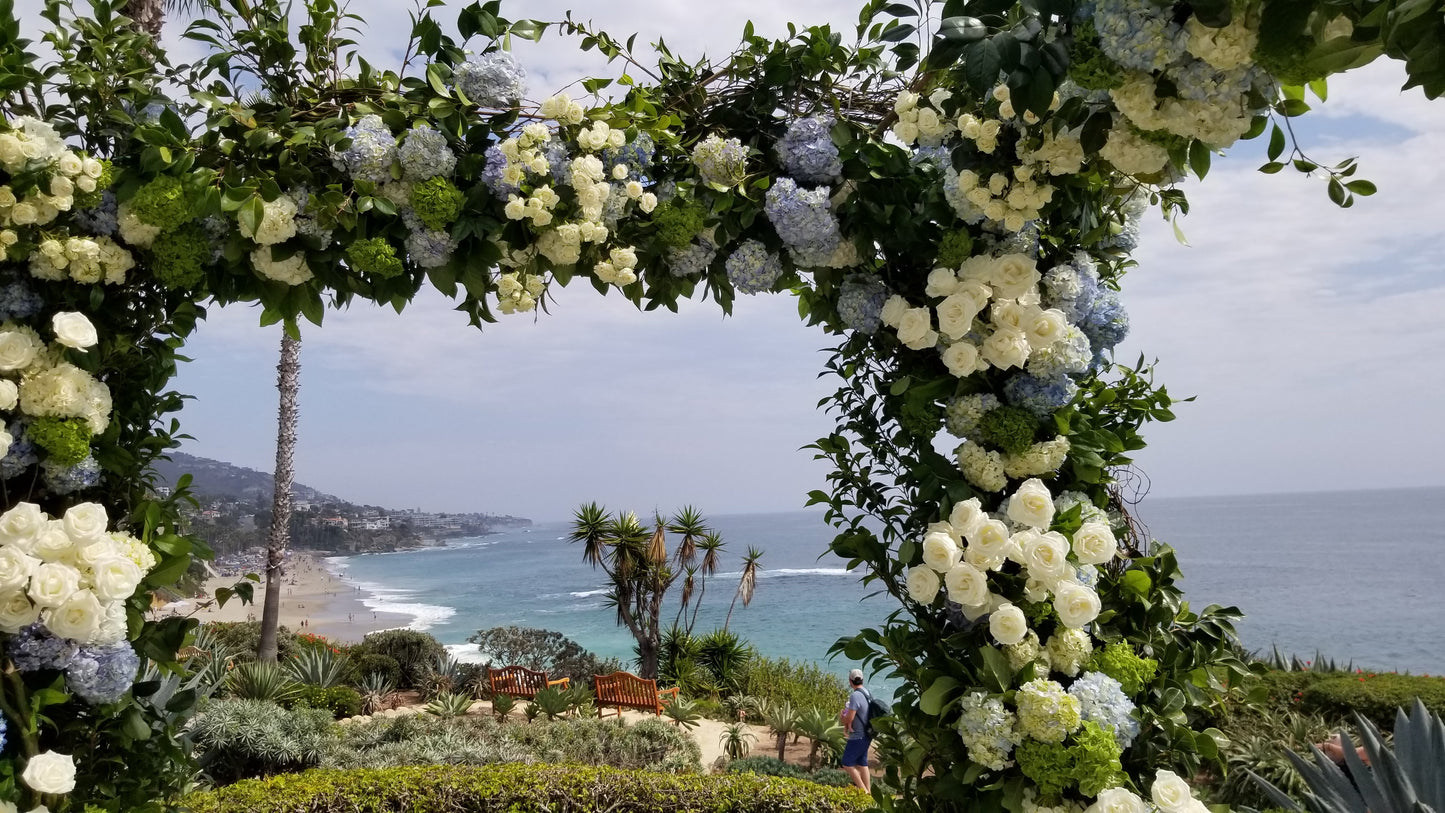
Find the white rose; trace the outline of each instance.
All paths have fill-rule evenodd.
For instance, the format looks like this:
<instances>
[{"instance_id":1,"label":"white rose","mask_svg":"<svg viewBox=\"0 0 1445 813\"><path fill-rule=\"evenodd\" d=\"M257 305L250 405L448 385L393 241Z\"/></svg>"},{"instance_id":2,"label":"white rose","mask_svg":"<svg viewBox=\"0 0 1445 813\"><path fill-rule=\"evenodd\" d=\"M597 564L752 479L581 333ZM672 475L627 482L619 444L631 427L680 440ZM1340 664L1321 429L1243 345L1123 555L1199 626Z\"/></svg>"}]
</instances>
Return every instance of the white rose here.
<instances>
[{"instance_id":1,"label":"white rose","mask_svg":"<svg viewBox=\"0 0 1445 813\"><path fill-rule=\"evenodd\" d=\"M950 600L965 606L977 606L987 602L989 594L987 577L984 571L970 564L961 562L948 571L944 578Z\"/></svg>"},{"instance_id":2,"label":"white rose","mask_svg":"<svg viewBox=\"0 0 1445 813\"><path fill-rule=\"evenodd\" d=\"M1033 478L1022 483L1008 502L1008 518L1016 524L1040 529L1048 528L1053 518L1055 509L1052 496L1041 480Z\"/></svg>"},{"instance_id":3,"label":"white rose","mask_svg":"<svg viewBox=\"0 0 1445 813\"><path fill-rule=\"evenodd\" d=\"M1171 771L1162 769L1156 771L1156 776L1151 789L1151 798L1157 806L1167 813L1183 813L1188 807L1193 798L1191 789L1187 782Z\"/></svg>"},{"instance_id":4,"label":"white rose","mask_svg":"<svg viewBox=\"0 0 1445 813\"><path fill-rule=\"evenodd\" d=\"M990 282L994 289L995 296L1002 299L1017 299L1034 290L1041 277L1034 260L1026 255L1016 253L1001 256L992 264Z\"/></svg>"},{"instance_id":5,"label":"white rose","mask_svg":"<svg viewBox=\"0 0 1445 813\"><path fill-rule=\"evenodd\" d=\"M983 555L993 558L1001 558L1006 555L1010 538L1006 525L1001 520L993 519L986 519L979 523L972 534L968 534L969 548L975 548Z\"/></svg>"},{"instance_id":6,"label":"white rose","mask_svg":"<svg viewBox=\"0 0 1445 813\"><path fill-rule=\"evenodd\" d=\"M128 627L125 606L123 602L112 602L104 606L104 614L97 630L91 638L91 643L98 645L107 645L121 642L127 638Z\"/></svg>"},{"instance_id":7,"label":"white rose","mask_svg":"<svg viewBox=\"0 0 1445 813\"><path fill-rule=\"evenodd\" d=\"M1006 646L1017 644L1025 638L1029 631L1026 618L1022 610L1010 603L1006 603L993 610L989 617L989 627L991 636L1000 644Z\"/></svg>"},{"instance_id":8,"label":"white rose","mask_svg":"<svg viewBox=\"0 0 1445 813\"><path fill-rule=\"evenodd\" d=\"M93 346L99 341L96 329L86 316L77 312L62 312L54 315L52 319L52 327L56 337L56 341L65 346L82 350Z\"/></svg>"},{"instance_id":9,"label":"white rose","mask_svg":"<svg viewBox=\"0 0 1445 813\"><path fill-rule=\"evenodd\" d=\"M15 634L22 628L35 622L39 616L40 609L33 604L23 590L0 591L0 631L10 634Z\"/></svg>"},{"instance_id":10,"label":"white rose","mask_svg":"<svg viewBox=\"0 0 1445 813\"><path fill-rule=\"evenodd\" d=\"M20 502L0 516L0 544L17 546L25 552L30 552L39 533L47 526L48 520L38 505L27 502Z\"/></svg>"},{"instance_id":11,"label":"white rose","mask_svg":"<svg viewBox=\"0 0 1445 813\"><path fill-rule=\"evenodd\" d=\"M934 268L928 276L926 283L925 294L930 297L948 297L957 289L959 282L953 270L946 268Z\"/></svg>"},{"instance_id":12,"label":"white rose","mask_svg":"<svg viewBox=\"0 0 1445 813\"><path fill-rule=\"evenodd\" d=\"M1048 347L1064 338L1068 328L1068 322L1063 312L1056 309L1042 310L1033 315L1031 321L1025 328L1025 332L1032 347L1037 348Z\"/></svg>"},{"instance_id":13,"label":"white rose","mask_svg":"<svg viewBox=\"0 0 1445 813\"><path fill-rule=\"evenodd\" d=\"M942 359L950 374L960 378L968 377L979 370L979 350L974 344L965 340L958 340L948 346L941 355Z\"/></svg>"},{"instance_id":14,"label":"white rose","mask_svg":"<svg viewBox=\"0 0 1445 813\"><path fill-rule=\"evenodd\" d=\"M77 543L72 557L76 565L83 568L92 568L103 559L113 556L121 556L126 554L113 539L107 537L88 544Z\"/></svg>"},{"instance_id":15,"label":"white rose","mask_svg":"<svg viewBox=\"0 0 1445 813\"><path fill-rule=\"evenodd\" d=\"M39 793L46 794L67 794L75 788L76 767L71 756L47 751L29 758L20 777L27 786Z\"/></svg>"},{"instance_id":16,"label":"white rose","mask_svg":"<svg viewBox=\"0 0 1445 813\"><path fill-rule=\"evenodd\" d=\"M101 559L92 569L93 591L99 599L106 601L121 601L130 597L135 591L143 576L139 567L131 559L121 556L112 556Z\"/></svg>"},{"instance_id":17,"label":"white rose","mask_svg":"<svg viewBox=\"0 0 1445 813\"><path fill-rule=\"evenodd\" d=\"M1097 594L1089 587L1071 581L1061 581L1055 587L1055 596L1053 604L1061 623L1070 628L1078 629L1092 622L1100 613L1101 605Z\"/></svg>"},{"instance_id":18,"label":"white rose","mask_svg":"<svg viewBox=\"0 0 1445 813\"><path fill-rule=\"evenodd\" d=\"M910 349L919 350L927 349L935 345L937 341L937 334L932 329L931 313L929 309L925 307L907 309L900 318L897 328L899 340Z\"/></svg>"},{"instance_id":19,"label":"white rose","mask_svg":"<svg viewBox=\"0 0 1445 813\"><path fill-rule=\"evenodd\" d=\"M58 636L86 643L93 639L106 615L105 610L95 595L88 590L78 590L68 600L59 606L47 611L44 616L44 623L51 632Z\"/></svg>"},{"instance_id":20,"label":"white rose","mask_svg":"<svg viewBox=\"0 0 1445 813\"><path fill-rule=\"evenodd\" d=\"M18 387L13 381L6 379L0 379L0 410L13 410L18 402Z\"/></svg>"},{"instance_id":21,"label":"white rose","mask_svg":"<svg viewBox=\"0 0 1445 813\"><path fill-rule=\"evenodd\" d=\"M907 301L901 296L895 294L888 298L881 310L880 317L883 324L896 329L908 307Z\"/></svg>"},{"instance_id":22,"label":"white rose","mask_svg":"<svg viewBox=\"0 0 1445 813\"><path fill-rule=\"evenodd\" d=\"M1043 534L1035 532L1026 532L1028 538L1020 543L1022 555L1030 577L1036 578L1044 585L1049 587L1072 572L1068 559L1069 545L1062 535L1054 532ZM1015 537L1026 535L1022 533Z\"/></svg>"},{"instance_id":23,"label":"white rose","mask_svg":"<svg viewBox=\"0 0 1445 813\"><path fill-rule=\"evenodd\" d=\"M937 307L939 331L951 339L958 339L972 330L973 322L979 312L975 297L967 293L950 293ZM947 271L951 278L953 273Z\"/></svg>"},{"instance_id":24,"label":"white rose","mask_svg":"<svg viewBox=\"0 0 1445 813\"><path fill-rule=\"evenodd\" d=\"M932 604L936 599L940 586L939 575L929 567L913 567L908 570L906 577L906 586L909 597L920 604Z\"/></svg>"},{"instance_id":25,"label":"white rose","mask_svg":"<svg viewBox=\"0 0 1445 813\"><path fill-rule=\"evenodd\" d=\"M996 301L990 311L990 319L996 328L1005 329L1012 331L1024 332L1032 321L1036 308L1025 305L1016 300L1009 299Z\"/></svg>"},{"instance_id":26,"label":"white rose","mask_svg":"<svg viewBox=\"0 0 1445 813\"><path fill-rule=\"evenodd\" d=\"M47 562L38 566L33 573L29 589L29 596L35 603L43 608L60 606L79 590L81 575L77 569L67 564L56 562Z\"/></svg>"},{"instance_id":27,"label":"white rose","mask_svg":"<svg viewBox=\"0 0 1445 813\"><path fill-rule=\"evenodd\" d=\"M1079 562L1083 564L1098 565L1105 564L1114 559L1118 552L1118 543L1107 523L1095 520L1084 523L1073 535L1073 550Z\"/></svg>"},{"instance_id":28,"label":"white rose","mask_svg":"<svg viewBox=\"0 0 1445 813\"><path fill-rule=\"evenodd\" d=\"M28 333L14 330L0 331L0 371L8 372L24 369L32 363L41 349L39 342Z\"/></svg>"},{"instance_id":29,"label":"white rose","mask_svg":"<svg viewBox=\"0 0 1445 813\"><path fill-rule=\"evenodd\" d=\"M976 546L970 546L964 550L964 562L982 571L996 571L1002 568L1006 561L1005 556L991 556Z\"/></svg>"},{"instance_id":30,"label":"white rose","mask_svg":"<svg viewBox=\"0 0 1445 813\"><path fill-rule=\"evenodd\" d=\"M15 546L6 546L0 549L0 591L8 592L25 589L36 568L41 562Z\"/></svg>"},{"instance_id":31,"label":"white rose","mask_svg":"<svg viewBox=\"0 0 1445 813\"><path fill-rule=\"evenodd\" d=\"M988 518L982 510L979 499L975 497L968 500L959 502L954 505L950 514L949 522L963 537L972 537L976 532L979 525Z\"/></svg>"},{"instance_id":32,"label":"white rose","mask_svg":"<svg viewBox=\"0 0 1445 813\"><path fill-rule=\"evenodd\" d=\"M57 521L51 521L47 526L37 537L31 552L37 557L46 562L61 562L70 559L75 547L73 540L66 532L62 524Z\"/></svg>"},{"instance_id":33,"label":"white rose","mask_svg":"<svg viewBox=\"0 0 1445 813\"><path fill-rule=\"evenodd\" d=\"M981 353L982 358L993 366L1002 369L1017 367L1021 368L1025 365L1032 350L1025 334L1021 331L1002 328L996 330L985 339Z\"/></svg>"},{"instance_id":34,"label":"white rose","mask_svg":"<svg viewBox=\"0 0 1445 813\"><path fill-rule=\"evenodd\" d=\"M960 560L962 553L949 534L935 531L927 534L923 541L923 559L925 564L932 569L940 573L946 573Z\"/></svg>"},{"instance_id":35,"label":"white rose","mask_svg":"<svg viewBox=\"0 0 1445 813\"><path fill-rule=\"evenodd\" d=\"M1147 809L1143 800L1137 795L1126 788L1116 787L1103 790L1098 795L1095 803L1086 809L1085 813L1146 813Z\"/></svg>"}]
</instances>

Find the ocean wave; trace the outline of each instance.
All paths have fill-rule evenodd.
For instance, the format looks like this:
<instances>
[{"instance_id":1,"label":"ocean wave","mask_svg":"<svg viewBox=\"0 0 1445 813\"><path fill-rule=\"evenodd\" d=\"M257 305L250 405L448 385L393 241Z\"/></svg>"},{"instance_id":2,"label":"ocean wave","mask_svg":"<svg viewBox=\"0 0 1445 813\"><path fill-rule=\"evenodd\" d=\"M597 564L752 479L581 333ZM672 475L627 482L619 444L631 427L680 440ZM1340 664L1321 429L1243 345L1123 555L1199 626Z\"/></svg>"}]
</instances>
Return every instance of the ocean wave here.
<instances>
[{"instance_id":1,"label":"ocean wave","mask_svg":"<svg viewBox=\"0 0 1445 813\"><path fill-rule=\"evenodd\" d=\"M404 627L416 631L425 631L455 615L456 609L448 606L423 603L412 600L416 591L389 587L382 584L351 579L346 576L346 561L335 561L343 557L327 557L328 569L345 583L359 588L363 594L361 601L364 606L376 613L386 613L410 616L412 620Z\"/></svg>"},{"instance_id":2,"label":"ocean wave","mask_svg":"<svg viewBox=\"0 0 1445 813\"><path fill-rule=\"evenodd\" d=\"M584 598L608 594L609 590L606 588L598 589L585 591L571 592L568 595L575 598Z\"/></svg>"},{"instance_id":3,"label":"ocean wave","mask_svg":"<svg viewBox=\"0 0 1445 813\"><path fill-rule=\"evenodd\" d=\"M453 659L461 663L479 664L485 663L486 659L475 644L467 643L465 644L444 644L445 648Z\"/></svg>"},{"instance_id":4,"label":"ocean wave","mask_svg":"<svg viewBox=\"0 0 1445 813\"><path fill-rule=\"evenodd\" d=\"M759 579L782 578L800 576L859 576L859 573L843 568L780 568L770 570L765 568L757 573ZM741 577L741 571L717 573L717 578L726 579L736 579Z\"/></svg>"}]
</instances>

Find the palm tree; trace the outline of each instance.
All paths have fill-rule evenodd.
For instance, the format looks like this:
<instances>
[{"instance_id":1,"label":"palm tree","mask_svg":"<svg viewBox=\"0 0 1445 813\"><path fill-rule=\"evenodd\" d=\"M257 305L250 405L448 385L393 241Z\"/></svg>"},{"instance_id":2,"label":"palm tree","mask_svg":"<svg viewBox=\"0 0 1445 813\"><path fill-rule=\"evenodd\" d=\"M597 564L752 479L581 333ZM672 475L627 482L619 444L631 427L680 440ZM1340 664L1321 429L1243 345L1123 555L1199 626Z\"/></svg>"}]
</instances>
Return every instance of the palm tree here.
<instances>
[{"instance_id":1,"label":"palm tree","mask_svg":"<svg viewBox=\"0 0 1445 813\"><path fill-rule=\"evenodd\" d=\"M655 529L650 539L648 549L648 559L653 562L662 562L667 559L665 527L660 514L655 514Z\"/></svg>"},{"instance_id":2,"label":"palm tree","mask_svg":"<svg viewBox=\"0 0 1445 813\"><path fill-rule=\"evenodd\" d=\"M790 703L785 700L766 704L763 710L763 720L777 740L777 757L780 761L784 760L786 746L789 735L795 733L799 720L799 716Z\"/></svg>"},{"instance_id":3,"label":"palm tree","mask_svg":"<svg viewBox=\"0 0 1445 813\"><path fill-rule=\"evenodd\" d=\"M733 610L738 599L741 598L745 608L749 605L756 587L757 575L760 570L758 562L763 552L755 547L750 547L744 559L743 568L738 587L725 620L723 630L727 630Z\"/></svg>"},{"instance_id":4,"label":"palm tree","mask_svg":"<svg viewBox=\"0 0 1445 813\"><path fill-rule=\"evenodd\" d=\"M636 640L639 668L643 677L656 679L660 644L660 615L663 598L677 576L668 563L664 539L662 556L655 555L659 536L665 532L660 520L650 534L633 513L620 513L614 518L594 502L581 507L575 512L570 541L583 543L583 561L603 569L612 583L606 600L616 610L618 625L627 627Z\"/></svg>"},{"instance_id":5,"label":"palm tree","mask_svg":"<svg viewBox=\"0 0 1445 813\"><path fill-rule=\"evenodd\" d=\"M812 708L803 713L799 719L795 730L812 742L809 757L809 770L816 770L818 753L821 745L827 744L836 750L836 746L844 740L844 731L836 716L817 708Z\"/></svg>"},{"instance_id":6,"label":"palm tree","mask_svg":"<svg viewBox=\"0 0 1445 813\"><path fill-rule=\"evenodd\" d=\"M264 662L277 661L277 633L281 588L281 574L292 512L292 490L294 479L293 459L296 436L300 359L300 340L283 330L278 371L279 409L272 515L267 548L266 584L257 659Z\"/></svg>"},{"instance_id":7,"label":"palm tree","mask_svg":"<svg viewBox=\"0 0 1445 813\"><path fill-rule=\"evenodd\" d=\"M705 592L706 584L706 577L716 574L723 546L723 542L719 534L710 530L704 532L699 540L695 542L697 550L704 552L699 569L704 578L700 581L697 601L693 605L693 610L687 625L687 631L691 632L695 625ZM684 543L688 540L685 533Z\"/></svg>"},{"instance_id":8,"label":"palm tree","mask_svg":"<svg viewBox=\"0 0 1445 813\"><path fill-rule=\"evenodd\" d=\"M688 505L673 516L668 526L669 531L683 536L676 553L677 562L684 567L692 565L697 552L699 538L709 532L700 513L695 507Z\"/></svg>"},{"instance_id":9,"label":"palm tree","mask_svg":"<svg viewBox=\"0 0 1445 813\"><path fill-rule=\"evenodd\" d=\"M686 566L684 572L683 586L678 611L674 618L673 627L677 628L681 618L686 611L692 598L694 590L698 583L696 578L698 571L697 566Z\"/></svg>"}]
</instances>

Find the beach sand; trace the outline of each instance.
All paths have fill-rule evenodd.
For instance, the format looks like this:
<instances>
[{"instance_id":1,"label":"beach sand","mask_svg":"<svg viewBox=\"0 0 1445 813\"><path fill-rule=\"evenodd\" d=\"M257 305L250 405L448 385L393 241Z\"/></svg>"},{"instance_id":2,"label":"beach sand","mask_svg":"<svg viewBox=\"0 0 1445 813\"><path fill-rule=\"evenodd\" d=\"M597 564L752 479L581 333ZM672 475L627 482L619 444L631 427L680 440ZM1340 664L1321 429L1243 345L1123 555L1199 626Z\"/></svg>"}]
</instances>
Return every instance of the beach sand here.
<instances>
[{"instance_id":1,"label":"beach sand","mask_svg":"<svg viewBox=\"0 0 1445 813\"><path fill-rule=\"evenodd\" d=\"M343 642L359 642L369 632L404 627L413 620L410 615L373 611L362 602L368 594L342 580L327 570L320 559L304 553L292 553L286 563L281 588L280 624L297 633L310 633ZM265 596L264 584L254 584L254 602L245 605L234 596L221 608L210 598L217 588L233 586L239 579L235 577L214 577L207 580L203 588L205 596L174 603L157 612L157 616L178 615L197 618L203 622L234 622L260 619Z\"/></svg>"}]
</instances>

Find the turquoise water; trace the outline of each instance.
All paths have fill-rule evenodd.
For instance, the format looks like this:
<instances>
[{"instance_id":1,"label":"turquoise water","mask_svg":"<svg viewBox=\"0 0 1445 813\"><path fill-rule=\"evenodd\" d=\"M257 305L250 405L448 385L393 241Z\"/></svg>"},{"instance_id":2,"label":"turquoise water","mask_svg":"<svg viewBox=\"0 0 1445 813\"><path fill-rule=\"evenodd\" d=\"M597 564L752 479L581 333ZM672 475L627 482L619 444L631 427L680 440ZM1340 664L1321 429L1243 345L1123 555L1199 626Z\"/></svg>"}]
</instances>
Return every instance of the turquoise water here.
<instances>
[{"instance_id":1,"label":"turquoise water","mask_svg":"<svg viewBox=\"0 0 1445 813\"><path fill-rule=\"evenodd\" d=\"M1398 491L1147 500L1136 511L1154 536L1178 549L1187 595L1196 606L1233 603L1249 613L1239 630L1246 646L1311 655L1316 652L1371 668L1445 674L1445 629L1440 585L1445 582L1445 530L1440 521L1445 487ZM580 546L566 542L567 524L544 524L425 550L333 558L329 565L369 594L369 607L414 616L413 628L425 629L461 655L471 649L465 639L479 629L508 625L534 626L557 630L599 654L630 660L633 641L604 602L605 577L582 562ZM751 606L736 606L730 626L765 655L813 661L842 676L853 664L827 660L827 648L840 637L881 622L897 605L890 597L873 593L826 550L833 533L815 512L710 517L728 546L719 574L708 581L697 631L720 626L735 591L742 555L750 545L763 549L762 570ZM672 618L676 606L664 610L664 627Z\"/></svg>"}]
</instances>

